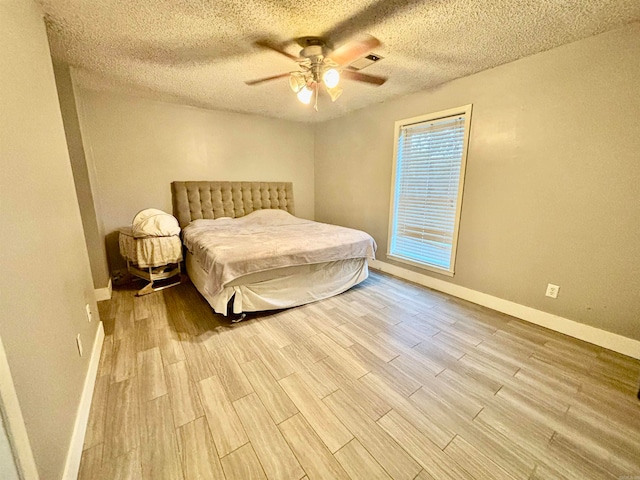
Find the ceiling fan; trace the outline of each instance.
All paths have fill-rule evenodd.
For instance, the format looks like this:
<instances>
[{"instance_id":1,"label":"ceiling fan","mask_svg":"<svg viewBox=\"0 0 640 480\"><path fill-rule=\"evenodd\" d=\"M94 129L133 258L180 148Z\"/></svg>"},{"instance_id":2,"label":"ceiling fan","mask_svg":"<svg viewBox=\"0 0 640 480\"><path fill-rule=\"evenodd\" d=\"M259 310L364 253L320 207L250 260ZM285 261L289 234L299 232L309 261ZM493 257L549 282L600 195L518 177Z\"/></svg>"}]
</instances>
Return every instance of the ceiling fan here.
<instances>
[{"instance_id":1,"label":"ceiling fan","mask_svg":"<svg viewBox=\"0 0 640 480\"><path fill-rule=\"evenodd\" d=\"M258 47L274 51L298 63L299 70L245 82L248 85L256 85L281 78L288 77L290 86L301 102L308 105L315 95L315 108L317 112L317 102L321 84L334 102L342 93L342 89L338 85L341 77L378 86L385 83L386 78L362 73L348 68L350 64L382 44L373 36L367 35L334 49L327 41L320 37L303 37L295 40L302 48L299 57L294 56L266 40L260 40L253 43Z\"/></svg>"}]
</instances>

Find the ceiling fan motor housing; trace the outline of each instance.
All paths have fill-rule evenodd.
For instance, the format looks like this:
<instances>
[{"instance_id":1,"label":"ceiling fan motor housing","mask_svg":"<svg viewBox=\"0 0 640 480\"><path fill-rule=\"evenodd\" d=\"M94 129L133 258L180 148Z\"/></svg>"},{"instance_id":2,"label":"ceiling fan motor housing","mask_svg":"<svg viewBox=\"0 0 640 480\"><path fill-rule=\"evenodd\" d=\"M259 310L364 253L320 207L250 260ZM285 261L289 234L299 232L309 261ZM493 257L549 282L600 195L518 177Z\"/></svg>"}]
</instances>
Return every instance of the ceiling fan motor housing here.
<instances>
[{"instance_id":1,"label":"ceiling fan motor housing","mask_svg":"<svg viewBox=\"0 0 640 480\"><path fill-rule=\"evenodd\" d=\"M299 56L313 60L314 58L321 57L325 55L325 51L324 50L323 45L311 45L302 49Z\"/></svg>"}]
</instances>

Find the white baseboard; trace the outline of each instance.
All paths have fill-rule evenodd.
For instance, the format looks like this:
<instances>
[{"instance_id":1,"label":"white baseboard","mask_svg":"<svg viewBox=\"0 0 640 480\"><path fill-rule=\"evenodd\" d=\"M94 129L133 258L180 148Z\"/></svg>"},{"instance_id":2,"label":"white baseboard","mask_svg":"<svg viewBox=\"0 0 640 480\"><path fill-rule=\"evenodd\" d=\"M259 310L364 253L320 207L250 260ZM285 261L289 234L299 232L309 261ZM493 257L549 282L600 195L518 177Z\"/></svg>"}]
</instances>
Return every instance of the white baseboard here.
<instances>
[{"instance_id":1,"label":"white baseboard","mask_svg":"<svg viewBox=\"0 0 640 480\"><path fill-rule=\"evenodd\" d=\"M370 260L369 265L372 269L379 270L439 291L492 309L570 336L640 360L640 341L632 339L587 325L562 317L493 296L435 278L384 262L376 260Z\"/></svg>"},{"instance_id":2,"label":"white baseboard","mask_svg":"<svg viewBox=\"0 0 640 480\"><path fill-rule=\"evenodd\" d=\"M77 414L71 441L68 452L63 476L63 480L75 480L78 476L84 441L90 410L101 352L105 334L102 321L98 326L88 369Z\"/></svg>"},{"instance_id":3,"label":"white baseboard","mask_svg":"<svg viewBox=\"0 0 640 480\"><path fill-rule=\"evenodd\" d=\"M111 300L112 290L112 281L110 277L107 287L102 288L94 289L96 300L97 301Z\"/></svg>"}]
</instances>

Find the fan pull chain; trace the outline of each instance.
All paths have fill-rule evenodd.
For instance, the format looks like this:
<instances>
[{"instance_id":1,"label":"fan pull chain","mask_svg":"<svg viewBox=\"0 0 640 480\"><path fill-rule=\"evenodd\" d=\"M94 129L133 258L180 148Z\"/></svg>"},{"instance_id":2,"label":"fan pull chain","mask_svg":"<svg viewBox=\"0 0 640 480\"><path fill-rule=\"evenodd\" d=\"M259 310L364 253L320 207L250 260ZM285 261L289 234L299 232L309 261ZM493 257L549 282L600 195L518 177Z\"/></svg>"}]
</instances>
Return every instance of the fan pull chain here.
<instances>
[{"instance_id":1,"label":"fan pull chain","mask_svg":"<svg viewBox=\"0 0 640 480\"><path fill-rule=\"evenodd\" d=\"M318 104L319 82L315 82L315 101L314 108L317 113L318 110Z\"/></svg>"}]
</instances>

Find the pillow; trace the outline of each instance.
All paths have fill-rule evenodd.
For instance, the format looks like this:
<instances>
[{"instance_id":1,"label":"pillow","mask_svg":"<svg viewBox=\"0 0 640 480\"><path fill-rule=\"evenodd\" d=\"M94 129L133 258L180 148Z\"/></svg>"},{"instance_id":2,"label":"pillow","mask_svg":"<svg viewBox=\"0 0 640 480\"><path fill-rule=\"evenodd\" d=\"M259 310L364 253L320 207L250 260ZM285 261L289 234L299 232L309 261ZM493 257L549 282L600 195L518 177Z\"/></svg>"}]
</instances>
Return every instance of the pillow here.
<instances>
[{"instance_id":1,"label":"pillow","mask_svg":"<svg viewBox=\"0 0 640 480\"><path fill-rule=\"evenodd\" d=\"M132 224L132 233L135 238L149 237L176 236L180 234L180 227L176 218L166 212L156 209L144 209L134 217Z\"/></svg>"},{"instance_id":2,"label":"pillow","mask_svg":"<svg viewBox=\"0 0 640 480\"><path fill-rule=\"evenodd\" d=\"M219 230L228 226L235 228L274 226L293 225L305 223L309 223L311 221L298 218L283 210L277 209L260 209L241 217L232 218L230 217L219 217L215 219L199 219L191 221L185 228L185 233L188 230L203 229L215 227Z\"/></svg>"},{"instance_id":3,"label":"pillow","mask_svg":"<svg viewBox=\"0 0 640 480\"><path fill-rule=\"evenodd\" d=\"M202 226L220 225L228 224L235 221L236 219L229 217L219 217L215 219L199 219L193 220L186 226L193 226L195 227L197 226L204 227Z\"/></svg>"},{"instance_id":4,"label":"pillow","mask_svg":"<svg viewBox=\"0 0 640 480\"><path fill-rule=\"evenodd\" d=\"M262 209L254 211L239 219L248 224L259 225L282 225L299 223L301 220L284 210L278 209Z\"/></svg>"}]
</instances>

